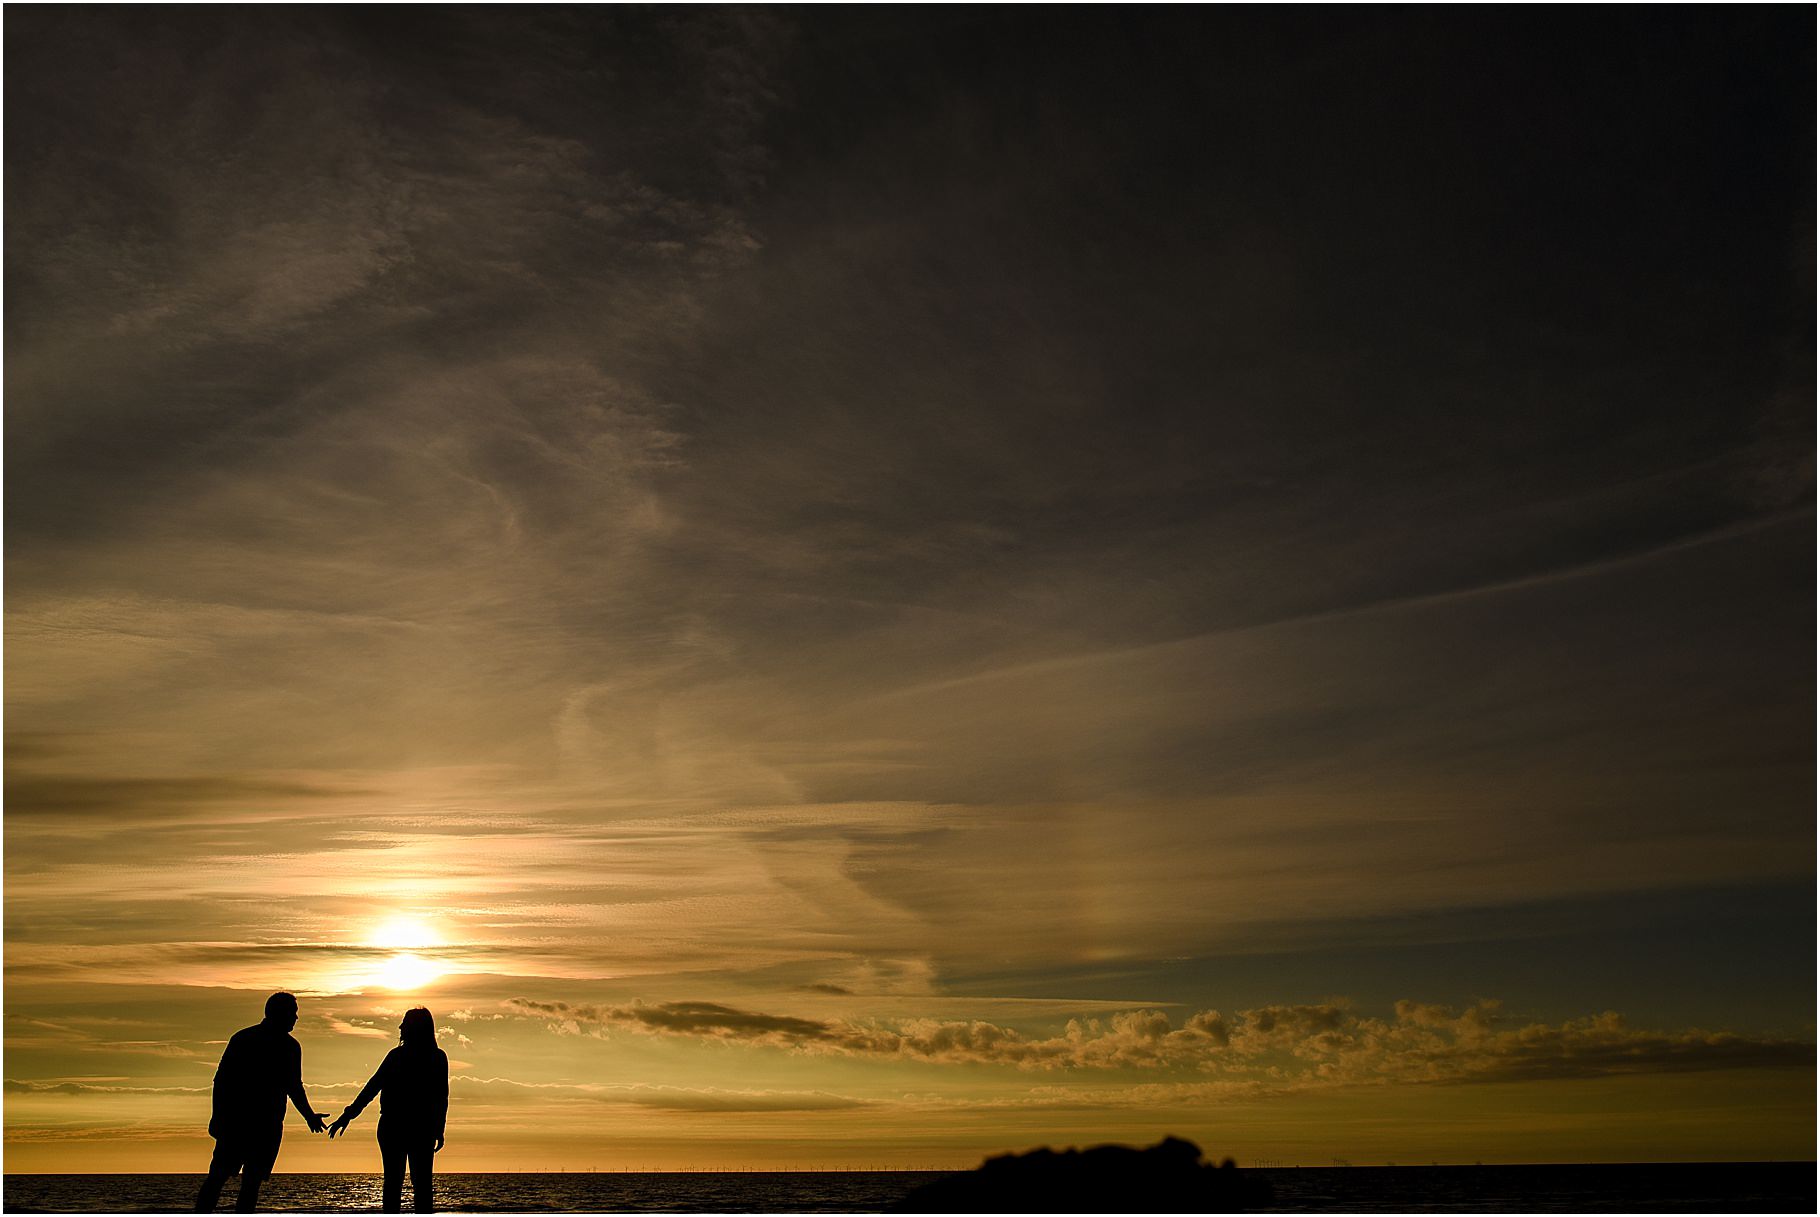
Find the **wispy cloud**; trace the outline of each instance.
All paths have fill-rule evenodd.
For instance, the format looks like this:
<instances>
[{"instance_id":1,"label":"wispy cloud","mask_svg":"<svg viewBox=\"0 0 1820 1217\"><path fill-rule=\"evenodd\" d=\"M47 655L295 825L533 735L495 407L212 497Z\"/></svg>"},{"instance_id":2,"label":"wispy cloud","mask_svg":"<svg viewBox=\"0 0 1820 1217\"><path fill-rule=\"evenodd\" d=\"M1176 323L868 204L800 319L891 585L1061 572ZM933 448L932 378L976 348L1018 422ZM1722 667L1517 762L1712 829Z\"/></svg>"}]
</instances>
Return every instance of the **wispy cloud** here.
<instances>
[{"instance_id":1,"label":"wispy cloud","mask_svg":"<svg viewBox=\"0 0 1820 1217\"><path fill-rule=\"evenodd\" d=\"M335 1033L340 1035L389 1041L395 1038L396 1033L384 1027L376 1025L370 1020L354 1018L343 1019L333 1014L323 1014L322 1021Z\"/></svg>"},{"instance_id":2,"label":"wispy cloud","mask_svg":"<svg viewBox=\"0 0 1820 1217\"><path fill-rule=\"evenodd\" d=\"M4 791L10 815L101 816L115 823L150 815L192 814L204 809L217 813L224 809L247 811L291 806L301 800L358 796L362 791L334 790L311 784L220 775L197 775L182 777L97 778L73 774L20 774L7 777Z\"/></svg>"},{"instance_id":3,"label":"wispy cloud","mask_svg":"<svg viewBox=\"0 0 1820 1217\"><path fill-rule=\"evenodd\" d=\"M6 1079L4 1085L6 1092L15 1094L76 1096L97 1095L130 1097L145 1096L196 1095L210 1093L210 1087L191 1087L112 1085L67 1081L46 1082L27 1080Z\"/></svg>"},{"instance_id":4,"label":"wispy cloud","mask_svg":"<svg viewBox=\"0 0 1820 1217\"><path fill-rule=\"evenodd\" d=\"M527 1083L504 1078L459 1075L451 1079L452 1093L457 1093L463 1101L510 1102L574 1101L620 1105L672 1111L740 1112L833 1111L875 1106L875 1101L820 1091L681 1086L640 1083Z\"/></svg>"}]
</instances>

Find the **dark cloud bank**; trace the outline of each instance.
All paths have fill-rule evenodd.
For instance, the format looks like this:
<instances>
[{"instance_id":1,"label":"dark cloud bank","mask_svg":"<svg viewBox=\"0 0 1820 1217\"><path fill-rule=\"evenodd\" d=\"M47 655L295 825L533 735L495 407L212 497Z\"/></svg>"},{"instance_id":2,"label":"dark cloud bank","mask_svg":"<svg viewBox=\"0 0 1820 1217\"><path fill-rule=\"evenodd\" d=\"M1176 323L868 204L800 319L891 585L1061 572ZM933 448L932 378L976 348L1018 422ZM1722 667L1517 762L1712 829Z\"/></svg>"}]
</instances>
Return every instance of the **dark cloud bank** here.
<instances>
[{"instance_id":1,"label":"dark cloud bank","mask_svg":"<svg viewBox=\"0 0 1820 1217\"><path fill-rule=\"evenodd\" d=\"M1267 1006L1229 1018L1212 1009L1190 1015L1177 1026L1157 1010L1128 1011L1103 1019L1072 1020L1059 1036L1035 1037L984 1021L909 1020L894 1025L773 1015L703 1001L604 1006L519 998L507 1004L517 1012L549 1018L559 1030L590 1026L820 1052L865 1059L1010 1066L1030 1070L1085 1069L1163 1069L1234 1073L1271 1067L1272 1077L1299 1085L1489 1082L1725 1069L1812 1068L1813 1044L1702 1031L1664 1032L1635 1028L1613 1011L1556 1025L1521 1024L1499 1014L1496 1001L1461 1009L1402 1001L1390 1020L1364 1016L1345 1004Z\"/></svg>"}]
</instances>

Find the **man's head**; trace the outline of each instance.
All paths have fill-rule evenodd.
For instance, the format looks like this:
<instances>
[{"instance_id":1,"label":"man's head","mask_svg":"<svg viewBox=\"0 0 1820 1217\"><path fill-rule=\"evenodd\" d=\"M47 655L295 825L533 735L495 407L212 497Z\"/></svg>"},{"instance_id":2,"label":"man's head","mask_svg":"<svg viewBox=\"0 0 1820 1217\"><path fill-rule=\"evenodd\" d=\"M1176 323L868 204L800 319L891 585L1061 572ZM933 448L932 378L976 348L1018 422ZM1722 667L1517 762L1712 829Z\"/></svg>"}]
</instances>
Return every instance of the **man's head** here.
<instances>
[{"instance_id":1,"label":"man's head","mask_svg":"<svg viewBox=\"0 0 1820 1217\"><path fill-rule=\"evenodd\" d=\"M296 998L288 992L279 992L271 995L266 1001L264 1021L287 1031L294 1027L298 1019L298 1004Z\"/></svg>"}]
</instances>

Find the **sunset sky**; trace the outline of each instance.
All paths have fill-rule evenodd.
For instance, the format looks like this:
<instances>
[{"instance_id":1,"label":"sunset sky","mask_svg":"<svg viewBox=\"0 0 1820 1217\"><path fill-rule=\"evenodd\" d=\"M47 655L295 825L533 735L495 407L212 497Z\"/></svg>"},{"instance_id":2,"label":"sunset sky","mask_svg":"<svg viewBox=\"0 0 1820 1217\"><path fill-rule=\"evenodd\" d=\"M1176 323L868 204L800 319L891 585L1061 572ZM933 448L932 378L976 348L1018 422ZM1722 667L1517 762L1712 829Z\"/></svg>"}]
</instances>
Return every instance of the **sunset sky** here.
<instances>
[{"instance_id":1,"label":"sunset sky","mask_svg":"<svg viewBox=\"0 0 1820 1217\"><path fill-rule=\"evenodd\" d=\"M434 1011L455 1079L444 1170L968 1164L1005 1149L1184 1136L1243 1162L1811 1159L1814 1149L1814 10L1706 9L81 8L13 6L6 15L5 1169L203 1171L214 1064L275 988L299 994L305 1080L319 1110L340 1112L420 1002ZM291 1117L279 1171L378 1169L371 1114L333 1146Z\"/></svg>"}]
</instances>

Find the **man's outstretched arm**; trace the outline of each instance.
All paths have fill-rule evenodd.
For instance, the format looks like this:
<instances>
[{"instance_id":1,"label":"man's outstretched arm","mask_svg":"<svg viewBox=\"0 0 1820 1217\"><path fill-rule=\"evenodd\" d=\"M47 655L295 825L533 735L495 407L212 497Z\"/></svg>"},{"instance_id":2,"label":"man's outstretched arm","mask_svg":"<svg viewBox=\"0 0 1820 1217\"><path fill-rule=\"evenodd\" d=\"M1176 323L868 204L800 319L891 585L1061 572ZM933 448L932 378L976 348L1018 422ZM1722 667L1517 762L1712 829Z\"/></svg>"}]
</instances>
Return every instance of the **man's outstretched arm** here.
<instances>
[{"instance_id":1,"label":"man's outstretched arm","mask_svg":"<svg viewBox=\"0 0 1820 1217\"><path fill-rule=\"evenodd\" d=\"M316 1112L308 1099L301 1077L301 1051L299 1046L293 1052L290 1082L287 1091L290 1100L305 1120L312 1132L323 1132L326 1126L326 1116Z\"/></svg>"}]
</instances>

